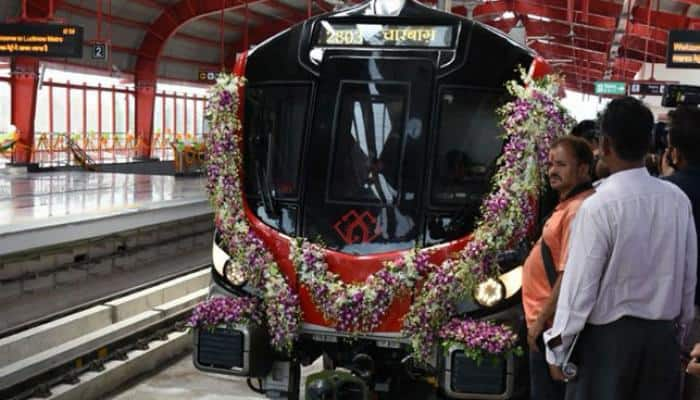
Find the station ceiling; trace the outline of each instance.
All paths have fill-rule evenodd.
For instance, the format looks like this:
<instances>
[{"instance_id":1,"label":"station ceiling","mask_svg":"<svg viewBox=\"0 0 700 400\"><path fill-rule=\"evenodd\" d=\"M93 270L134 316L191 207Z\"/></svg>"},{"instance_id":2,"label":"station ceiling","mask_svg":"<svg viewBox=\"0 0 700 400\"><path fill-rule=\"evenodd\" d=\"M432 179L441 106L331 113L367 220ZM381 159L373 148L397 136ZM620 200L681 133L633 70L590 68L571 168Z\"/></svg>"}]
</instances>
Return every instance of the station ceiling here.
<instances>
[{"instance_id":1,"label":"station ceiling","mask_svg":"<svg viewBox=\"0 0 700 400\"><path fill-rule=\"evenodd\" d=\"M54 16L68 23L84 26L85 46L96 40L112 42L111 58L106 62L85 57L79 60L55 60L66 64L103 70L113 73L132 74L144 65L153 65L158 78L195 82L201 70L218 71L223 64L230 67L235 52L244 49L245 38L252 45L312 15L354 5L354 0L249 0L247 4L241 0L53 0ZM592 94L594 81L605 79L630 81L644 62L664 63L669 29L700 29L700 0L453 0L450 5L453 13L464 15L507 32L520 30L528 46L535 50L565 75L568 88ZM0 8L0 19L14 18L20 14L22 0L2 0L9 5ZM27 0L30 16L44 16L49 12L50 0Z\"/></svg>"}]
</instances>

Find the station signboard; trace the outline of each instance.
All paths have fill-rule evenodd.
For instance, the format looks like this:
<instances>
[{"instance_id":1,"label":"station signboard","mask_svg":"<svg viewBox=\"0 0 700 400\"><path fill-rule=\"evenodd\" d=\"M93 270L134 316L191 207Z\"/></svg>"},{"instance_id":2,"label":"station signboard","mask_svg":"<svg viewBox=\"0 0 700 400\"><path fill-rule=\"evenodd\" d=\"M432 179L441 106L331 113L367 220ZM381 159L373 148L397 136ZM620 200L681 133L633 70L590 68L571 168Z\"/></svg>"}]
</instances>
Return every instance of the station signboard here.
<instances>
[{"instance_id":1,"label":"station signboard","mask_svg":"<svg viewBox=\"0 0 700 400\"><path fill-rule=\"evenodd\" d=\"M644 95L659 96L663 95L665 88L669 85L678 82L660 81L632 81L629 85L629 95Z\"/></svg>"},{"instance_id":2,"label":"station signboard","mask_svg":"<svg viewBox=\"0 0 700 400\"><path fill-rule=\"evenodd\" d=\"M622 96L626 94L626 86L625 82L615 81L596 81L594 84L594 93L597 95L605 95Z\"/></svg>"},{"instance_id":3,"label":"station signboard","mask_svg":"<svg viewBox=\"0 0 700 400\"><path fill-rule=\"evenodd\" d=\"M667 48L667 53L666 66L669 68L700 68L700 30L671 30L669 33L669 40Z\"/></svg>"},{"instance_id":4,"label":"station signboard","mask_svg":"<svg viewBox=\"0 0 700 400\"><path fill-rule=\"evenodd\" d=\"M75 25L35 23L11 23L9 24L0 24L0 56L21 56L75 58L83 58L83 28Z\"/></svg>"}]
</instances>

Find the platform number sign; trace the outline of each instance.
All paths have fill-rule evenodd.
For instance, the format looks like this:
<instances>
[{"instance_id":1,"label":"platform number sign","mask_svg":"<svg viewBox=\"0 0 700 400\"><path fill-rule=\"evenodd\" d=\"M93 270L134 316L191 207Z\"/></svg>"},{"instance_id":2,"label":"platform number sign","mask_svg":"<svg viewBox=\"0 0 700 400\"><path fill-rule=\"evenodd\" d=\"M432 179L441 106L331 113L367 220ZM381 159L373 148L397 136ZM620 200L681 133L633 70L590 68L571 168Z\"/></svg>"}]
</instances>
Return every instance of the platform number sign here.
<instances>
[{"instance_id":1,"label":"platform number sign","mask_svg":"<svg viewBox=\"0 0 700 400\"><path fill-rule=\"evenodd\" d=\"M106 59L107 53L107 47L105 43L94 43L92 49L92 58L102 60Z\"/></svg>"}]
</instances>

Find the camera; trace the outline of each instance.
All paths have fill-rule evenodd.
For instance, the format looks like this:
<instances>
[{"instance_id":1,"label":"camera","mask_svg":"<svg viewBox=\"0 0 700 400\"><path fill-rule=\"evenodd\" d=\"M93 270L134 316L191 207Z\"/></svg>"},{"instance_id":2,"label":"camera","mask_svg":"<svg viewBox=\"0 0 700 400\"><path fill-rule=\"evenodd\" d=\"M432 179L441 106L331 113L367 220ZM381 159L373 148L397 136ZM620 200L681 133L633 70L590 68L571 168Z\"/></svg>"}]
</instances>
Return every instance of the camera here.
<instances>
[{"instance_id":1,"label":"camera","mask_svg":"<svg viewBox=\"0 0 700 400\"><path fill-rule=\"evenodd\" d=\"M673 84L671 85L667 85L662 96L661 105L665 107L676 107L681 105L692 106L696 106L700 104L700 86L680 85Z\"/></svg>"}]
</instances>

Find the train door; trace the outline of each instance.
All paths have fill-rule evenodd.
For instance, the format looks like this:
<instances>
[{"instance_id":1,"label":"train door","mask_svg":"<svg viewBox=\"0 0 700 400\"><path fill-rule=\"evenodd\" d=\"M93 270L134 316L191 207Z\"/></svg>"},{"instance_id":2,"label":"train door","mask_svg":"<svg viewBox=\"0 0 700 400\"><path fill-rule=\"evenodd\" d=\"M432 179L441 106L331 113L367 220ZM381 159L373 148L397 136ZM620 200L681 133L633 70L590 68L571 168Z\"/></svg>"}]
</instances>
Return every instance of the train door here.
<instances>
[{"instance_id":1,"label":"train door","mask_svg":"<svg viewBox=\"0 0 700 400\"><path fill-rule=\"evenodd\" d=\"M322 63L315 108L315 115L306 153L306 179L302 225L305 237L319 238L330 247L346 253L367 254L413 248L422 229L421 205L427 141L432 105L432 88L435 72L434 61L426 58L384 58L335 54L328 52Z\"/></svg>"}]
</instances>

